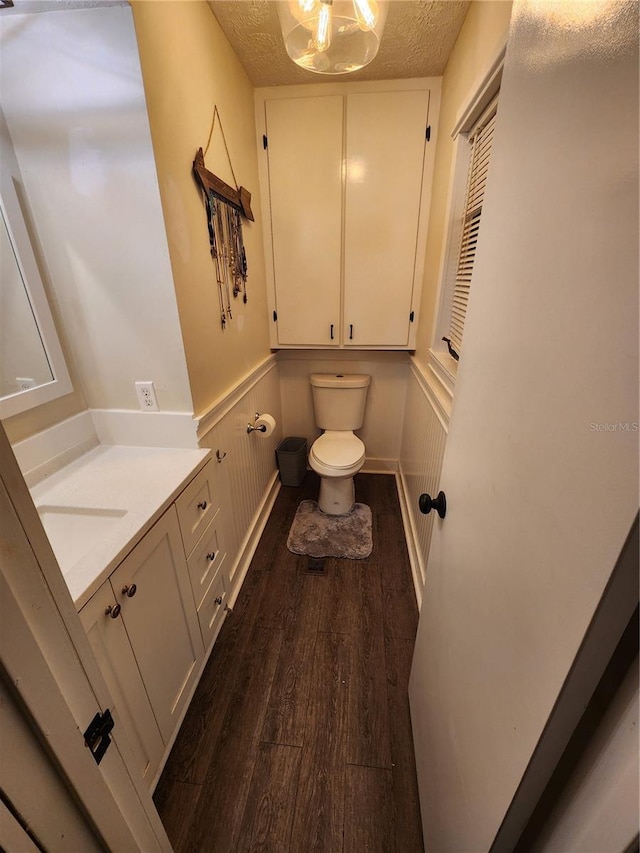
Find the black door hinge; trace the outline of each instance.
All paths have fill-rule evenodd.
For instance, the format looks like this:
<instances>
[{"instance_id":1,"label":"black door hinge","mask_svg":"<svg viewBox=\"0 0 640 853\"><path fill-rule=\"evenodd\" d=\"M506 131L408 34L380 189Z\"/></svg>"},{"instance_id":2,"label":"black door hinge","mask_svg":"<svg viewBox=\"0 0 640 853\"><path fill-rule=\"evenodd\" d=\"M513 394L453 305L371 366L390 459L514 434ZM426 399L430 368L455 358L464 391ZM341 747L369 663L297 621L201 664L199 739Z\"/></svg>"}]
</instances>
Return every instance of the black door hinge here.
<instances>
[{"instance_id":1,"label":"black door hinge","mask_svg":"<svg viewBox=\"0 0 640 853\"><path fill-rule=\"evenodd\" d=\"M413 309L410 313L409 318L411 323L415 322L414 321L414 317L415 315Z\"/></svg>"},{"instance_id":2,"label":"black door hinge","mask_svg":"<svg viewBox=\"0 0 640 853\"><path fill-rule=\"evenodd\" d=\"M427 125L426 130L426 141L430 141L431 137L431 126L429 125Z\"/></svg>"},{"instance_id":3,"label":"black door hinge","mask_svg":"<svg viewBox=\"0 0 640 853\"><path fill-rule=\"evenodd\" d=\"M268 147L268 139L266 134L263 134L262 141L263 139L263 148L266 150Z\"/></svg>"},{"instance_id":4,"label":"black door hinge","mask_svg":"<svg viewBox=\"0 0 640 853\"><path fill-rule=\"evenodd\" d=\"M273 314L273 318L274 322L277 322L277 313L274 309Z\"/></svg>"},{"instance_id":5,"label":"black door hinge","mask_svg":"<svg viewBox=\"0 0 640 853\"><path fill-rule=\"evenodd\" d=\"M85 744L90 750L97 764L99 764L111 743L110 733L114 727L114 722L110 710L106 709L102 714L98 712L89 725L83 736Z\"/></svg>"}]
</instances>

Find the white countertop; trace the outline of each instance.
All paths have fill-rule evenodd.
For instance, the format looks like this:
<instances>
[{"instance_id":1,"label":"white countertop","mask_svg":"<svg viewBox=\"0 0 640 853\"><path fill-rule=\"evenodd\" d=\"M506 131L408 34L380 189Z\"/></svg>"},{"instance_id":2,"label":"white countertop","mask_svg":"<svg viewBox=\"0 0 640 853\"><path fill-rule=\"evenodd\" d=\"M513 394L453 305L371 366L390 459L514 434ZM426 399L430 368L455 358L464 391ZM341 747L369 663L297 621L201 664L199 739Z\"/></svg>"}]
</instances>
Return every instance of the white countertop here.
<instances>
[{"instance_id":1,"label":"white countertop","mask_svg":"<svg viewBox=\"0 0 640 853\"><path fill-rule=\"evenodd\" d=\"M73 600L79 610L174 500L190 480L206 463L210 455L210 450L152 448L104 445L95 448L31 488L31 495L39 511Z\"/></svg>"}]
</instances>

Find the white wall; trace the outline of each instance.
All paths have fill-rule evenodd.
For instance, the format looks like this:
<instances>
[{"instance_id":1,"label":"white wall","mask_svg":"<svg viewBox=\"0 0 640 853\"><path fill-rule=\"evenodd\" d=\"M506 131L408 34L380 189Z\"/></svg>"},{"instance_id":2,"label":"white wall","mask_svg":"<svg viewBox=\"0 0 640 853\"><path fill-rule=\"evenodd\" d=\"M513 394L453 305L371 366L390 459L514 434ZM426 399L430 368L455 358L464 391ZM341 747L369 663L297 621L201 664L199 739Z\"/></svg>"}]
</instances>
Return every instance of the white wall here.
<instances>
[{"instance_id":1,"label":"white wall","mask_svg":"<svg viewBox=\"0 0 640 853\"><path fill-rule=\"evenodd\" d=\"M357 433L365 444L366 452L365 472L391 472L396 470L399 457L408 370L408 358L406 353L322 353L310 351L280 351L278 358L284 436L306 436L309 446L321 432L315 425L312 397L309 379L310 373L363 373L372 376L368 393L363 426Z\"/></svg>"},{"instance_id":2,"label":"white wall","mask_svg":"<svg viewBox=\"0 0 640 853\"><path fill-rule=\"evenodd\" d=\"M1 100L25 184L40 251L57 299L67 339L78 369L88 405L92 408L138 409L134 380L154 380L162 410L192 411L192 405L160 201L132 15L128 6L4 16L0 22L2 61L0 66Z\"/></svg>"}]
</instances>

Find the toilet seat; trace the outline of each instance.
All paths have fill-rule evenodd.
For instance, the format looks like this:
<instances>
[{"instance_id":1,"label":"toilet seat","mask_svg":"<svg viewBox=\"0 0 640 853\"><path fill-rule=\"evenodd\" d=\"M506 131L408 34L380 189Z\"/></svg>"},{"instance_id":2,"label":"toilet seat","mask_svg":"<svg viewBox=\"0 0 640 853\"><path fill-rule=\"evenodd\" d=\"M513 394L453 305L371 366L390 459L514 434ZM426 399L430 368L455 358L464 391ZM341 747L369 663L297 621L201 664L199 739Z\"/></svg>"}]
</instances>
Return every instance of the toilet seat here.
<instances>
[{"instance_id":1,"label":"toilet seat","mask_svg":"<svg viewBox=\"0 0 640 853\"><path fill-rule=\"evenodd\" d=\"M310 451L310 459L311 467L322 476L333 476L344 477L351 476L359 470L365 458L365 445L354 433L347 431L327 431L314 442Z\"/></svg>"}]
</instances>

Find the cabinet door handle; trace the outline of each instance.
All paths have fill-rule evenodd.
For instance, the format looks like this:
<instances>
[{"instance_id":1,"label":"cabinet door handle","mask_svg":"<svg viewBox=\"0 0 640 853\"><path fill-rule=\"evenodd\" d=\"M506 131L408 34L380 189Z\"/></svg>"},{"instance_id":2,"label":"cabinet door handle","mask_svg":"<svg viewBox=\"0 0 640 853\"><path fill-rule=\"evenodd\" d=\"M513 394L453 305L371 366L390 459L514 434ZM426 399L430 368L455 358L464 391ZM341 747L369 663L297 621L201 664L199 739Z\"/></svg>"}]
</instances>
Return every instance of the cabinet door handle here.
<instances>
[{"instance_id":1,"label":"cabinet door handle","mask_svg":"<svg viewBox=\"0 0 640 853\"><path fill-rule=\"evenodd\" d=\"M202 510L203 511L207 508L208 504L209 503L205 500L200 502L197 505L198 509Z\"/></svg>"},{"instance_id":2,"label":"cabinet door handle","mask_svg":"<svg viewBox=\"0 0 640 853\"><path fill-rule=\"evenodd\" d=\"M206 556L207 560L208 560L212 562L214 561L216 557L216 553L214 552L210 552L209 554L208 552Z\"/></svg>"},{"instance_id":3,"label":"cabinet door handle","mask_svg":"<svg viewBox=\"0 0 640 853\"><path fill-rule=\"evenodd\" d=\"M118 604L113 605L108 605L105 609L105 615L109 616L113 619L117 618L120 614L121 610L121 606Z\"/></svg>"},{"instance_id":4,"label":"cabinet door handle","mask_svg":"<svg viewBox=\"0 0 640 853\"><path fill-rule=\"evenodd\" d=\"M350 324L349 327L349 339L352 340L353 338L353 324Z\"/></svg>"},{"instance_id":5,"label":"cabinet door handle","mask_svg":"<svg viewBox=\"0 0 640 853\"><path fill-rule=\"evenodd\" d=\"M137 586L134 582L133 584L122 586L122 594L130 598L134 597L137 591Z\"/></svg>"},{"instance_id":6,"label":"cabinet door handle","mask_svg":"<svg viewBox=\"0 0 640 853\"><path fill-rule=\"evenodd\" d=\"M333 340L334 338L334 324L331 324L330 327L330 339Z\"/></svg>"}]
</instances>

